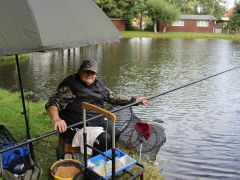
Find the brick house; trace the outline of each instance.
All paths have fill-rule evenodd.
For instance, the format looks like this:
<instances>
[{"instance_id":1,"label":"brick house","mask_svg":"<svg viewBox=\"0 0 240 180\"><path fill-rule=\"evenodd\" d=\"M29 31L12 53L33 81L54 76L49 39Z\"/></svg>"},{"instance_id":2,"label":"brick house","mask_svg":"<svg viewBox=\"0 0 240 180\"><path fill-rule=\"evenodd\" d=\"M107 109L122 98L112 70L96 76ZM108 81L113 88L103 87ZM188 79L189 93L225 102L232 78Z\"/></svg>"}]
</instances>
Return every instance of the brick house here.
<instances>
[{"instance_id":1,"label":"brick house","mask_svg":"<svg viewBox=\"0 0 240 180\"><path fill-rule=\"evenodd\" d=\"M125 22L126 21L122 19L112 18L111 20L112 22L116 27L119 31L125 31L126 27Z\"/></svg>"},{"instance_id":2,"label":"brick house","mask_svg":"<svg viewBox=\"0 0 240 180\"><path fill-rule=\"evenodd\" d=\"M209 33L213 33L215 32L216 24L216 19L214 16L210 15L180 15L179 19L173 23L165 26L163 23L160 23L159 27L159 31L163 33L165 28L165 32L190 32Z\"/></svg>"}]
</instances>

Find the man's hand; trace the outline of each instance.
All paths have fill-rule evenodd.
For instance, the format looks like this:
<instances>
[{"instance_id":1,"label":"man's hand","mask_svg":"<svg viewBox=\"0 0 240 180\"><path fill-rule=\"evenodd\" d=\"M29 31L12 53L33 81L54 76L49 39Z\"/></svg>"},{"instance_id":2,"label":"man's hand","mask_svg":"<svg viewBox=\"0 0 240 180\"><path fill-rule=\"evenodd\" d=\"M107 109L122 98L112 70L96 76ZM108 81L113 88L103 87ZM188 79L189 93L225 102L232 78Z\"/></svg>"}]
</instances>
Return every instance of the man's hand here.
<instances>
[{"instance_id":1,"label":"man's hand","mask_svg":"<svg viewBox=\"0 0 240 180\"><path fill-rule=\"evenodd\" d=\"M57 130L61 133L65 132L67 130L67 126L65 121L60 118L59 118L55 120L54 121L54 126L55 130Z\"/></svg>"},{"instance_id":2,"label":"man's hand","mask_svg":"<svg viewBox=\"0 0 240 180\"><path fill-rule=\"evenodd\" d=\"M54 125L55 130L57 130L61 133L65 132L67 130L67 126L65 121L59 117L58 112L57 106L53 105L51 106L49 106L47 110L48 113L50 117L51 118Z\"/></svg>"},{"instance_id":3,"label":"man's hand","mask_svg":"<svg viewBox=\"0 0 240 180\"><path fill-rule=\"evenodd\" d=\"M146 98L148 97L143 97L145 96L141 97L138 97L136 101L140 103L138 104L144 105L148 104L150 101Z\"/></svg>"}]
</instances>

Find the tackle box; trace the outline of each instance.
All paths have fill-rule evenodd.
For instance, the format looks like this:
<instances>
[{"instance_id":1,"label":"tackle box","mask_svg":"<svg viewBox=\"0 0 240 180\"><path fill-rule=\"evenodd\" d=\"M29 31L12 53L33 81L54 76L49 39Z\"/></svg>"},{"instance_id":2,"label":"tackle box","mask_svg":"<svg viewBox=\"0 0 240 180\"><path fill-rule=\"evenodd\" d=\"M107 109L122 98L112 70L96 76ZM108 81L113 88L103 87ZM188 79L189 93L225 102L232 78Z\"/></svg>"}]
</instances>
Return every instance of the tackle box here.
<instances>
[{"instance_id":1,"label":"tackle box","mask_svg":"<svg viewBox=\"0 0 240 180\"><path fill-rule=\"evenodd\" d=\"M100 176L101 178L106 179L110 179L112 175L112 160L111 160L105 156L113 157L112 156L112 149L111 149L103 153L107 156L100 154L90 159L88 159L88 169L89 169ZM119 149L115 149L115 174L119 174L120 173L124 170L131 167L137 163L137 161L131 157L120 150Z\"/></svg>"}]
</instances>

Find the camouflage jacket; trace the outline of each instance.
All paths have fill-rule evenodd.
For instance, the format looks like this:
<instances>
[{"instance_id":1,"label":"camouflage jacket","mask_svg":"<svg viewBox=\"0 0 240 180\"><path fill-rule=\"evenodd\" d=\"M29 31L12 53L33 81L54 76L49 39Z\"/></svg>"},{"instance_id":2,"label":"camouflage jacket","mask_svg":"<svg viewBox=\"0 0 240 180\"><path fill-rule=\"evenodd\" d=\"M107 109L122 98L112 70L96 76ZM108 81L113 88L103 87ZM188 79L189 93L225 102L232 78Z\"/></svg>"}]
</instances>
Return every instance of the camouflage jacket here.
<instances>
[{"instance_id":1,"label":"camouflage jacket","mask_svg":"<svg viewBox=\"0 0 240 180\"><path fill-rule=\"evenodd\" d=\"M74 92L74 87L70 87L73 86L77 86L77 84L69 83L68 82L72 79L76 79L78 83L83 85L81 87L76 90L79 90L85 88L89 90L89 91L84 92L90 94L91 98L87 99L83 98L84 99L91 103L94 101L94 96L93 93L94 93L96 97L95 98L99 98L100 97L96 95L98 94L102 94L101 95L100 99L104 102L106 102L112 105L122 105L120 106L126 105L132 103L136 101L136 97L130 96L116 95L105 86L100 80L96 79L94 83L90 86L85 86L77 76L77 73L66 78L58 87L56 93L51 96L45 106L46 110L49 106L53 105L57 106L58 110L60 111L65 109L68 105L70 103L77 99L77 92ZM102 106L102 104L98 104L96 105Z\"/></svg>"},{"instance_id":2,"label":"camouflage jacket","mask_svg":"<svg viewBox=\"0 0 240 180\"><path fill-rule=\"evenodd\" d=\"M136 97L122 96L118 96L113 94L101 81L96 79L94 83L90 86L86 86L79 78L78 74L75 74L68 77L61 82L57 89L57 92L52 96L49 99L45 106L46 109L54 104L58 109L60 118L64 119L68 126L82 121L83 113L81 105L82 102L88 102L92 104L96 105L103 108L104 102L109 103L113 105L126 105L132 103L136 101ZM98 119L91 120L86 124L89 126L102 126L102 121ZM87 114L87 119L94 117L98 115L96 112L88 110L86 116ZM72 139L75 133L68 131L62 135ZM82 126L77 127L81 128Z\"/></svg>"}]
</instances>

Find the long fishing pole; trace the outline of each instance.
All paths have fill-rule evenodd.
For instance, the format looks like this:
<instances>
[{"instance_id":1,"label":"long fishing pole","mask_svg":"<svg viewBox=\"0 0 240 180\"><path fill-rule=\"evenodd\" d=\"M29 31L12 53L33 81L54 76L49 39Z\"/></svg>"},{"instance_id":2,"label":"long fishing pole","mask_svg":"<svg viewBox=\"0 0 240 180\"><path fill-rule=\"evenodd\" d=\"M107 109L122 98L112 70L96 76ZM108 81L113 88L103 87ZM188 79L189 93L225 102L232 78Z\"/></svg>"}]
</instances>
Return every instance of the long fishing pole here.
<instances>
[{"instance_id":1,"label":"long fishing pole","mask_svg":"<svg viewBox=\"0 0 240 180\"><path fill-rule=\"evenodd\" d=\"M236 69L240 68L240 66L239 66L232 68L221 72L207 77L203 78L187 84L170 90L162 93L153 95L147 98L150 100L160 96L162 96L171 92L187 87L192 85L203 81L217 76L228 72Z\"/></svg>"},{"instance_id":2,"label":"long fishing pole","mask_svg":"<svg viewBox=\"0 0 240 180\"><path fill-rule=\"evenodd\" d=\"M159 97L164 95L178 90L192 85L203 81L217 76L228 72L236 69L240 68L240 66L238 66L221 72L204 78L198 80L181 86L170 90L147 97L148 100L155 99L153 98ZM20 143L19 143L15 145L5 149L1 149L0 152L1 153L5 152L7 151L18 147L24 145L31 143L49 136L59 133L59 131L58 130L54 130L52 131L47 133L41 136L27 140L27 141ZM135 105L139 105L137 104L141 103L137 101L127 105L119 107L120 108L110 111L113 113L124 109ZM69 129L80 125L84 123L83 122L80 122L76 123L67 127L67 129ZM86 120L86 122L102 117L103 117L103 115L99 115L94 117L93 117Z\"/></svg>"}]
</instances>

